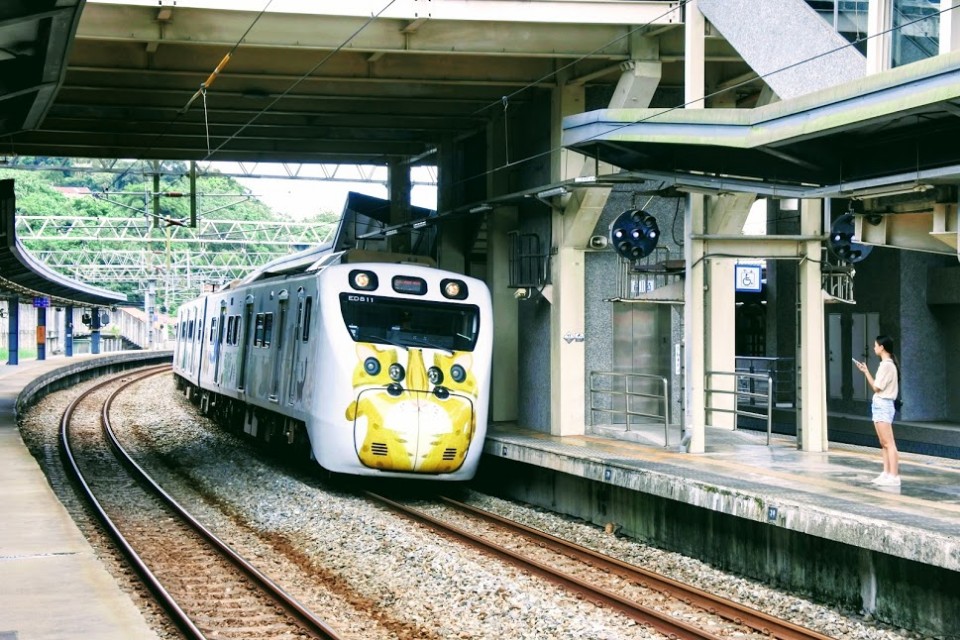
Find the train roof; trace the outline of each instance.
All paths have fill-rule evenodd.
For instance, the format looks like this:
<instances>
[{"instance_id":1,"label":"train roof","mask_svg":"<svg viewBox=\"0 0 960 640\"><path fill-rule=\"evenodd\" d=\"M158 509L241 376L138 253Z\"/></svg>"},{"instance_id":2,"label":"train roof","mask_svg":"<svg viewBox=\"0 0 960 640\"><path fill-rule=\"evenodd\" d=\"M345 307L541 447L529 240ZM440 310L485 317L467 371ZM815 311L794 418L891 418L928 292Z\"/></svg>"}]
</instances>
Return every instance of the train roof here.
<instances>
[{"instance_id":1,"label":"train roof","mask_svg":"<svg viewBox=\"0 0 960 640\"><path fill-rule=\"evenodd\" d=\"M435 267L435 261L427 256L399 253L353 249L334 252L330 246L321 246L308 249L270 262L242 279L228 284L224 289L233 289L239 286L274 277L320 271L324 268L337 264L369 262L418 264L422 266Z\"/></svg>"}]
</instances>

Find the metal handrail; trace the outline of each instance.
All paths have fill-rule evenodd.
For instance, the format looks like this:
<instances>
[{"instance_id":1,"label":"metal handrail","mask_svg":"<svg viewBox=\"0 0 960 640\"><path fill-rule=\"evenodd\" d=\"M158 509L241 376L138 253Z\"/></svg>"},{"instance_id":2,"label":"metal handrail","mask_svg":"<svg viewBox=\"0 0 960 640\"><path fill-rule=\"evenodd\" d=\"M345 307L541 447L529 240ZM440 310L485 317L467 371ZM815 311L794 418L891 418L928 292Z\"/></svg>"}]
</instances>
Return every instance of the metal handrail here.
<instances>
[{"instance_id":1,"label":"metal handrail","mask_svg":"<svg viewBox=\"0 0 960 640\"><path fill-rule=\"evenodd\" d=\"M716 412L731 413L735 415L734 428L737 429L737 418L742 415L747 417L766 418L767 424L767 446L771 443L773 404L772 400L773 378L772 374L755 374L740 372L716 371L706 371L704 380L705 402L705 412ZM766 415L750 411L740 409L739 403L735 400L733 409L711 407L710 400L713 394L728 395L735 395L737 399L741 397L754 398L767 398L767 408ZM762 393L739 391L739 383L741 379L767 380L767 393ZM734 376L734 390L724 389L715 389L710 386L710 376Z\"/></svg>"},{"instance_id":2,"label":"metal handrail","mask_svg":"<svg viewBox=\"0 0 960 640\"><path fill-rule=\"evenodd\" d=\"M665 442L664 446L669 446L670 405L669 382L666 377L643 373L592 371L590 375L590 406L591 426L595 426L593 421L595 413L602 413L622 415L624 419L625 432L629 431L631 417L655 418L663 421L664 426ZM630 401L631 397L654 398L662 401L664 409L663 414L658 413L654 414L631 410ZM662 393L657 394L631 390L630 380L653 380L659 382L662 386ZM614 398L623 397L623 410L601 407L596 405L595 400L601 394L606 394L610 399L609 403L612 407ZM623 379L623 391L597 386L601 378Z\"/></svg>"},{"instance_id":3,"label":"metal handrail","mask_svg":"<svg viewBox=\"0 0 960 640\"><path fill-rule=\"evenodd\" d=\"M782 406L781 402L788 402L790 406L796 406L795 392L796 388L795 371L795 359L791 357L743 356L736 356L735 371L739 372L764 375L768 374L773 376L773 388L770 393L776 406ZM755 382L751 380L748 386L749 390L753 390ZM750 404L756 404L752 400Z\"/></svg>"}]
</instances>

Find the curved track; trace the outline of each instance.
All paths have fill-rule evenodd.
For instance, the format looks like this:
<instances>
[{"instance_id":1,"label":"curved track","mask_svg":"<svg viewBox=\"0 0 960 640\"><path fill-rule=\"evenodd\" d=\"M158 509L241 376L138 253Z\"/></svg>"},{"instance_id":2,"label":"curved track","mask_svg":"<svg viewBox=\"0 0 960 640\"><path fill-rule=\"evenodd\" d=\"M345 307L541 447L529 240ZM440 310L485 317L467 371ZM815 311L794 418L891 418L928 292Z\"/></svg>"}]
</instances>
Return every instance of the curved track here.
<instances>
[{"instance_id":1,"label":"curved track","mask_svg":"<svg viewBox=\"0 0 960 640\"><path fill-rule=\"evenodd\" d=\"M158 486L122 448L111 427L109 416L110 404L126 388L144 378L169 371L169 365L117 376L88 390L69 405L61 420L61 447L68 466L103 525L183 633L190 638L300 638L307 637L336 640L337 633L203 527ZM100 409L100 431L89 407L112 386L113 390Z\"/></svg>"}]
</instances>

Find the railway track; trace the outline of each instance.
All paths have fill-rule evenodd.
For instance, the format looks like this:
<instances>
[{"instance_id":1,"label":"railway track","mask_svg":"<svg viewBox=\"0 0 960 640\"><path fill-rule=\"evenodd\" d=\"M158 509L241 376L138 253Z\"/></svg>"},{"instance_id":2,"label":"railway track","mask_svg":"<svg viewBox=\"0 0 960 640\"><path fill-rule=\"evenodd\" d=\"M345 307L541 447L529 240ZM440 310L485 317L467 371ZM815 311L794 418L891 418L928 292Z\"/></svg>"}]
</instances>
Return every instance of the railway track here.
<instances>
[{"instance_id":1,"label":"railway track","mask_svg":"<svg viewBox=\"0 0 960 640\"><path fill-rule=\"evenodd\" d=\"M368 491L369 497L404 515L557 583L602 606L612 607L672 638L687 640L714 640L727 637L748 638L777 638L781 640L830 640L830 637L602 554L449 498L441 498L442 505L455 514L439 517Z\"/></svg>"},{"instance_id":2,"label":"railway track","mask_svg":"<svg viewBox=\"0 0 960 640\"><path fill-rule=\"evenodd\" d=\"M124 451L110 424L110 407L115 398L135 382L170 370L167 365L111 378L85 392L66 408L60 423L60 442L65 462L102 524L186 638L313 638L338 640L336 632L205 528L185 511ZM97 421L96 403L101 404Z\"/></svg>"}]
</instances>

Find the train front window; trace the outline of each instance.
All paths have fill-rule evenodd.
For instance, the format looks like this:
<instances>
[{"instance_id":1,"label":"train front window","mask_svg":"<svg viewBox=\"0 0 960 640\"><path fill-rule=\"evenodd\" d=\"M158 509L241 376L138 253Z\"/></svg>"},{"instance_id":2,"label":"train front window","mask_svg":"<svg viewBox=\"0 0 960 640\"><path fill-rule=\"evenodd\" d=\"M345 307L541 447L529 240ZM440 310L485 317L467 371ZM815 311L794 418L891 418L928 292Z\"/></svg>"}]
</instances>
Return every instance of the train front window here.
<instances>
[{"instance_id":1,"label":"train front window","mask_svg":"<svg viewBox=\"0 0 960 640\"><path fill-rule=\"evenodd\" d=\"M354 342L369 342L419 348L437 348L452 351L472 351L476 343L479 327L479 309L474 305L420 301L341 293L340 298L341 310L348 330Z\"/></svg>"}]
</instances>

